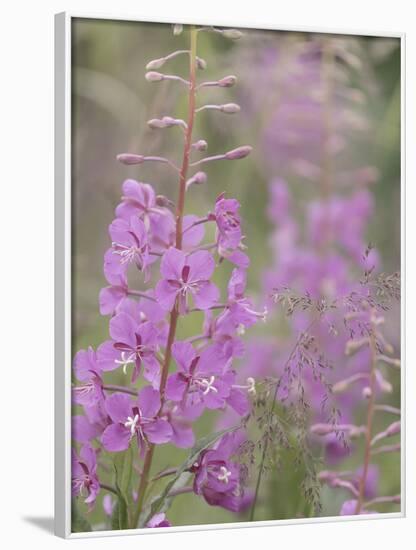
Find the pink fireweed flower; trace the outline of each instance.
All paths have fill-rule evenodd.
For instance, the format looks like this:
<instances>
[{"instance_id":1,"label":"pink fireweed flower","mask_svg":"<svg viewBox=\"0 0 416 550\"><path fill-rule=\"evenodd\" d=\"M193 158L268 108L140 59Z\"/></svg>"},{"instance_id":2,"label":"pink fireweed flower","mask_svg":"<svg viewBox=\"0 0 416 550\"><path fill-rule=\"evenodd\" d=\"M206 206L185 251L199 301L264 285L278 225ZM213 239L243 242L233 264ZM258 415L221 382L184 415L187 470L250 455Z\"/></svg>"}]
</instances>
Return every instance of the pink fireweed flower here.
<instances>
[{"instance_id":1,"label":"pink fireweed flower","mask_svg":"<svg viewBox=\"0 0 416 550\"><path fill-rule=\"evenodd\" d=\"M144 365L144 377L156 387L158 387L160 366L156 356L158 345L159 332L152 322L148 321L141 323L137 322L136 319L124 311L121 311L110 320L110 331L111 341L107 341L100 345L97 351L98 361L103 370L107 371L122 367L125 374L128 367L132 365L132 383L136 381L140 373L142 364Z\"/></svg>"},{"instance_id":2,"label":"pink fireweed flower","mask_svg":"<svg viewBox=\"0 0 416 550\"><path fill-rule=\"evenodd\" d=\"M265 321L267 313L266 307L261 313L255 310L250 300L244 296L246 285L246 271L242 269L234 269L231 276L228 286L228 295L227 306L224 311L219 317L217 321L217 328L220 330L229 324L239 333L244 333L245 328L254 324L260 319Z\"/></svg>"},{"instance_id":3,"label":"pink fireweed flower","mask_svg":"<svg viewBox=\"0 0 416 550\"><path fill-rule=\"evenodd\" d=\"M72 391L73 398L75 403L88 406L97 406L103 401L104 397L102 387L102 380L100 375L102 370L98 362L96 353L91 346L86 350L81 350L76 353L74 360L74 370L77 378L82 384L74 387Z\"/></svg>"},{"instance_id":4,"label":"pink fireweed flower","mask_svg":"<svg viewBox=\"0 0 416 550\"><path fill-rule=\"evenodd\" d=\"M249 257L240 250L243 248L242 241L241 221L239 213L240 203L234 199L224 199L224 193L217 198L214 212L209 215L210 219L215 221L217 226L217 234L216 239L218 252L220 256L225 258L232 263L243 268L247 268L249 264Z\"/></svg>"},{"instance_id":5,"label":"pink fireweed flower","mask_svg":"<svg viewBox=\"0 0 416 550\"><path fill-rule=\"evenodd\" d=\"M240 464L231 460L231 456L236 452L239 446L242 441L242 437L238 434L233 433L224 435L214 449L207 450L202 452L192 467L191 471L195 473L194 483L193 487L196 494L203 496L206 501L211 505L216 505L235 512L241 511L249 502L245 499L241 480L242 476L242 468Z\"/></svg>"},{"instance_id":6,"label":"pink fireweed flower","mask_svg":"<svg viewBox=\"0 0 416 550\"><path fill-rule=\"evenodd\" d=\"M71 473L72 495L82 497L90 509L92 508L100 490L100 484L96 472L97 468L96 451L91 445L86 444L81 447L81 449L78 457L75 451L72 452L72 468Z\"/></svg>"},{"instance_id":7,"label":"pink fireweed flower","mask_svg":"<svg viewBox=\"0 0 416 550\"><path fill-rule=\"evenodd\" d=\"M180 402L187 406L202 405L210 409L223 408L226 398L230 395L231 385L224 371L227 364L225 357L220 355L216 347L210 346L198 355L192 345L188 342L176 342L172 347L172 354L178 366L178 372L169 376L166 388L166 395L169 400Z\"/></svg>"},{"instance_id":8,"label":"pink fireweed flower","mask_svg":"<svg viewBox=\"0 0 416 550\"><path fill-rule=\"evenodd\" d=\"M120 284L108 286L101 289L99 295L99 306L101 315L111 315L116 312L119 305L121 301L127 297L128 293L128 288L127 281L125 277L120 277Z\"/></svg>"},{"instance_id":9,"label":"pink fireweed flower","mask_svg":"<svg viewBox=\"0 0 416 550\"><path fill-rule=\"evenodd\" d=\"M188 256L182 251L175 248L170 248L164 255L161 262L161 272L163 279L159 281L156 287L156 297L161 307L168 311L172 310L177 298L179 312L183 314L187 312L188 308L189 295L192 295L196 309L207 310L218 301L219 295L219 289L212 283L209 280L213 273L215 266L215 262L211 254L206 251L198 251Z\"/></svg>"},{"instance_id":10,"label":"pink fireweed flower","mask_svg":"<svg viewBox=\"0 0 416 550\"><path fill-rule=\"evenodd\" d=\"M146 525L146 527L150 528L154 528L171 527L171 523L169 521L166 517L165 513L157 513L150 519Z\"/></svg>"},{"instance_id":11,"label":"pink fireweed flower","mask_svg":"<svg viewBox=\"0 0 416 550\"><path fill-rule=\"evenodd\" d=\"M123 393L115 393L106 399L105 408L113 423L108 426L102 434L101 441L105 449L112 452L124 451L128 448L132 439L136 438L139 447L143 452L148 443L161 444L170 441L172 434L172 429L170 425L165 419L157 417L161 404L159 392L148 386L139 391L138 399L134 400L129 396Z\"/></svg>"},{"instance_id":12,"label":"pink fireweed flower","mask_svg":"<svg viewBox=\"0 0 416 550\"><path fill-rule=\"evenodd\" d=\"M129 266L134 265L145 274L145 281L149 277L148 267L157 258L149 256L149 247L146 229L143 221L133 216L129 221L119 218L115 219L111 224L109 228L110 236L112 240L112 247L106 252L104 262L104 272L107 278L116 275L126 275Z\"/></svg>"},{"instance_id":13,"label":"pink fireweed flower","mask_svg":"<svg viewBox=\"0 0 416 550\"><path fill-rule=\"evenodd\" d=\"M128 178L123 184L122 188L123 192L122 201L116 208L116 218L122 218L128 222L132 217L136 216L143 220L146 229L150 228L152 218L156 220L167 211L157 205L155 192L153 188L150 184L139 182Z\"/></svg>"}]
</instances>

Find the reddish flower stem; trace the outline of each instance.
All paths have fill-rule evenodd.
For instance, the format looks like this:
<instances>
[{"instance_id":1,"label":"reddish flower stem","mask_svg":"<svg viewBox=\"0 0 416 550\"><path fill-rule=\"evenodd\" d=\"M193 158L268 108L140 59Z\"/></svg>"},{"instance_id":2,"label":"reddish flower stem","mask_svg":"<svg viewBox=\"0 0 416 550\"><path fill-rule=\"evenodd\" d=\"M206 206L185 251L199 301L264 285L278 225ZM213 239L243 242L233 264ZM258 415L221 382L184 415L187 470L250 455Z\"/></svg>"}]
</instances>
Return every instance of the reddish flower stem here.
<instances>
[{"instance_id":1,"label":"reddish flower stem","mask_svg":"<svg viewBox=\"0 0 416 550\"><path fill-rule=\"evenodd\" d=\"M188 115L187 126L185 133L185 141L182 164L179 177L179 192L176 210L176 248L180 250L182 246L183 220L185 202L186 182L189 165L189 160L192 144L192 135L195 113L196 69L197 31L193 26L190 31L190 37L191 45L189 54L190 58L189 65L189 70L190 74L189 83ZM161 377L160 387L161 399L161 406L160 413L164 403L164 394L170 365L172 350L172 346L174 342L179 314L176 302L170 316L170 320L169 331ZM150 444L145 455L143 470L139 484L137 505L133 518L133 527L137 526L142 511L152 463L155 446Z\"/></svg>"}]
</instances>

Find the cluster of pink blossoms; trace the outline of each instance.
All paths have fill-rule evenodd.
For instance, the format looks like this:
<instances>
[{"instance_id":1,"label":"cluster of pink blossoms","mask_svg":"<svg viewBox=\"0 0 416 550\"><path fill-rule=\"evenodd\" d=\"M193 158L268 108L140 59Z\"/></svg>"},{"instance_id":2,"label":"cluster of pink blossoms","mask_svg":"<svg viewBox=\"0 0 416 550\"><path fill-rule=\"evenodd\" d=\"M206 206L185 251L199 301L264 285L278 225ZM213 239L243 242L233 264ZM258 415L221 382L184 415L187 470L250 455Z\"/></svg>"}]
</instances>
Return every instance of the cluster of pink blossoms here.
<instances>
[{"instance_id":1,"label":"cluster of pink blossoms","mask_svg":"<svg viewBox=\"0 0 416 550\"><path fill-rule=\"evenodd\" d=\"M350 316L367 316L374 288L362 282L364 273L375 274L381 263L377 250L368 246L368 228L374 214L374 199L371 188L378 179L377 169L371 166L349 167L348 145L372 128L364 110L366 95L351 84L348 76L349 62L355 61L356 68L364 65L360 43L354 40L316 36L294 44L283 40L280 50L270 47L264 49L259 71L264 86L258 86L257 72L252 74L256 89L271 89L270 112L264 127L264 163L267 173L280 174L270 182L267 215L273 226L270 242L272 261L263 278L265 298L270 312L269 323L279 318L281 311L279 296L287 290L316 303L321 302L329 308L316 323L317 314L313 308L297 308L288 319L289 337L252 338L248 345L245 368L255 378L281 377L277 401L287 404L291 373L303 365L302 376L308 404L311 440L323 445L325 467L334 467L353 455L357 448L356 440L364 435L366 431L356 426L357 413L368 405L372 358L367 336L373 331L369 322L354 327ZM356 501L361 493L360 500L378 498L380 472L376 461L364 468L360 459L361 466L340 473L324 471L320 479L342 489ZM326 385L317 374L318 368L309 368L322 359L316 353L307 365L304 357L295 352L286 363L294 344L303 331L313 337L319 351L333 368L325 371ZM376 372L371 392L388 399L394 390L384 366L373 368ZM328 424L328 408L322 406L328 396L328 385L334 385L330 399L340 412L336 426ZM309 189L311 199L297 204L290 188L298 181ZM397 365L397 360L389 358L380 335L377 341L378 356L389 364ZM342 507L341 514L356 513L347 505ZM388 413L398 414L397 408L386 405ZM394 445L386 451L398 451L401 446ZM327 426L319 432L314 426ZM355 345L364 339L365 345ZM373 314L380 316L380 308Z\"/></svg>"},{"instance_id":2,"label":"cluster of pink blossoms","mask_svg":"<svg viewBox=\"0 0 416 550\"><path fill-rule=\"evenodd\" d=\"M163 196L157 196L151 185L129 179L123 183L121 200L109 229L111 245L104 255L104 274L108 284L99 294L100 314L109 316L109 339L97 347L79 351L74 358L74 374L77 382L73 389L73 402L84 410L73 417L73 438L81 447L73 456L72 479L73 495L82 497L91 509L100 491L100 456L102 452L116 453L137 447L137 466L142 472L138 491L130 490L138 506L142 506L154 447L168 443L180 448L192 448L196 442L192 424L208 409L222 411L230 408L243 418L250 412L250 394L255 391L254 380L240 381L232 362L244 352L241 334L265 315L257 312L246 294L246 270L250 261L244 250L238 200L219 195L212 210L202 217L183 214L183 202L172 212L173 203ZM241 467L232 457L244 437L241 429L227 434L205 449L188 470L193 474L193 490L210 504L237 511L246 504L241 479ZM187 168L213 160L236 160L249 155L251 148L245 145L227 153L190 162L190 156L206 149L207 145L203 140L191 142L192 122L195 115L195 67L203 68L202 61L189 52L180 51L165 57L164 61L184 53L191 56L191 78L187 85L190 97L189 122L165 117L148 121L151 129L178 125L184 132L186 166L180 170L180 193L184 193L194 184L204 183L207 175L202 171L186 177ZM201 330L186 340L177 340L176 327L182 316L190 315L203 311L205 319ZM234 265L225 296L212 281L213 272L225 260ZM125 153L117 158L124 164L140 164L145 161L172 163L166 159ZM125 384L117 386L106 383L106 374L117 370L125 374ZM215 224L215 242L204 243L206 224ZM149 527L170 525L165 518L157 514L147 523ZM206 85L231 86L235 81L235 76L215 82ZM161 73L148 72L145 77L151 82L165 79ZM141 278L148 287L144 290L135 289L135 282ZM162 66L162 59L149 62L149 68Z\"/></svg>"}]
</instances>

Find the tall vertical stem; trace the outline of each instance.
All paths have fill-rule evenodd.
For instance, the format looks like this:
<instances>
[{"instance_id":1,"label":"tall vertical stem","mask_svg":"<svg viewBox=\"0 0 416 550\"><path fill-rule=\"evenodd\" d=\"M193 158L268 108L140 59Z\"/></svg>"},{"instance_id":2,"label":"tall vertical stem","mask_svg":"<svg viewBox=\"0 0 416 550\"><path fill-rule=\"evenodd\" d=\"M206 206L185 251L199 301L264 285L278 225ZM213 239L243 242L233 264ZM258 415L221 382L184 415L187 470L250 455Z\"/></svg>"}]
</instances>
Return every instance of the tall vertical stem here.
<instances>
[{"instance_id":1,"label":"tall vertical stem","mask_svg":"<svg viewBox=\"0 0 416 550\"><path fill-rule=\"evenodd\" d=\"M323 126L322 149L321 172L321 194L324 199L328 199L331 193L332 181L332 165L331 142L331 137L333 130L332 112L333 88L333 75L331 75L333 63L333 55L331 39L326 37L323 42L322 55L321 75L323 90Z\"/></svg>"},{"instance_id":2,"label":"tall vertical stem","mask_svg":"<svg viewBox=\"0 0 416 550\"><path fill-rule=\"evenodd\" d=\"M179 179L179 190L176 211L176 249L182 249L183 218L184 212L187 176L192 143L192 136L195 114L196 65L197 35L197 30L192 26L190 32L189 85L188 108L187 129L186 129L182 163ZM159 415L163 407L165 390L170 364L172 352L172 346L174 342L179 314L176 302L170 316L170 320L168 337L162 369L160 386L161 400L162 403ZM142 511L149 479L150 472L155 448L154 444L150 444L145 454L143 469L139 484L137 506L133 517L132 526L136 527Z\"/></svg>"},{"instance_id":3,"label":"tall vertical stem","mask_svg":"<svg viewBox=\"0 0 416 550\"><path fill-rule=\"evenodd\" d=\"M182 245L182 235L183 215L185 200L187 174L189 166L189 160L192 143L192 136L195 114L195 98L196 76L196 61L197 39L197 30L192 27L190 33L190 48L189 71L190 75L189 80L190 84L189 88L188 107L188 113L187 128L185 136L185 142L179 182L179 193L176 210L176 248L181 249Z\"/></svg>"},{"instance_id":4,"label":"tall vertical stem","mask_svg":"<svg viewBox=\"0 0 416 550\"><path fill-rule=\"evenodd\" d=\"M376 378L377 350L374 330L375 328L373 324L370 337L370 351L371 355L370 376L370 395L368 399L366 431L364 457L363 469L359 484L359 494L355 511L356 515L360 514L365 497L365 489L367 478L371 455L371 445L375 400Z\"/></svg>"}]
</instances>

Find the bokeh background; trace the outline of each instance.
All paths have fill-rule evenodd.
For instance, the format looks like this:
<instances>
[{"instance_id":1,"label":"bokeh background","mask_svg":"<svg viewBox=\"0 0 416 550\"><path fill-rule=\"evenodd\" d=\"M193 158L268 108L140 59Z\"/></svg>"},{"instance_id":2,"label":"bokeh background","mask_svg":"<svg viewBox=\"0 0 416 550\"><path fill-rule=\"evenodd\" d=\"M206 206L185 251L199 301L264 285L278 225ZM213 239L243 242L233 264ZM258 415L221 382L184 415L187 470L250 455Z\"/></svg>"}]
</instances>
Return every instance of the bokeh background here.
<instances>
[{"instance_id":1,"label":"bokeh background","mask_svg":"<svg viewBox=\"0 0 416 550\"><path fill-rule=\"evenodd\" d=\"M73 339L73 352L90 345L95 347L108 337L108 318L99 316L98 292L106 283L102 273L103 254L110 244L107 230L121 193L121 183L128 177L153 184L158 193L175 199L178 181L165 166L156 164L128 167L116 163L116 154L126 152L165 156L179 161L181 154L181 138L177 128L160 132L150 130L145 121L165 115L186 118L187 100L182 86L172 82L148 83L144 77L146 63L176 50L188 48L186 33L173 37L171 25L107 20L74 19L72 31L72 95ZM246 243L251 260L248 291L259 298L262 291L262 274L271 263L270 240L271 225L266 215L269 199L269 185L276 178L284 176L296 200L296 212L301 224L305 205L320 194L313 173L317 137L314 133L315 118L309 119L300 105L291 104L291 97L313 85L313 74L307 74L308 67L296 63L297 56L323 38L318 35L245 29L243 39L233 42L216 33L200 33L197 52L209 65L199 78L213 80L234 73L239 80L234 88L211 88L203 91L204 103L238 102L242 114L230 116L215 112L203 112L197 118L194 137L208 140L208 154L221 153L245 144L253 145L253 154L243 161L214 163L207 166L208 183L190 190L187 196L186 212L203 216L213 207L216 198L223 190L240 201ZM358 167L366 167L369 186L375 198L375 210L368 228L368 241L375 244L380 253L382 270L388 272L400 270L400 52L398 40L389 38L333 36L337 91L332 126L339 139L334 145L332 172L340 176L341 193L348 192L348 174ZM209 505L191 495L178 496L168 515L173 525L215 523L236 521L235 515ZM261 507L259 519L294 517L299 513L296 490L299 481L294 473L283 480L276 476L270 479L269 501ZM383 492L397 491L399 466L398 457L387 457L384 465ZM338 514L339 505L334 492L324 492L324 515ZM399 310L389 315L388 330L398 346ZM179 57L170 63L166 72L186 75L185 58ZM197 425L197 434L202 435L215 424L214 415L208 415ZM166 446L169 463L179 462L185 452ZM181 323L179 337L190 335L193 328L189 319ZM225 289L230 270L226 268L217 277L217 284ZM288 76L303 70L307 77L292 81ZM91 518L99 522L102 515L99 503ZM166 458L158 452L156 467L166 465ZM114 384L123 382L119 374L114 374ZM395 402L400 399L396 383ZM268 332L267 325L255 330Z\"/></svg>"}]
</instances>

